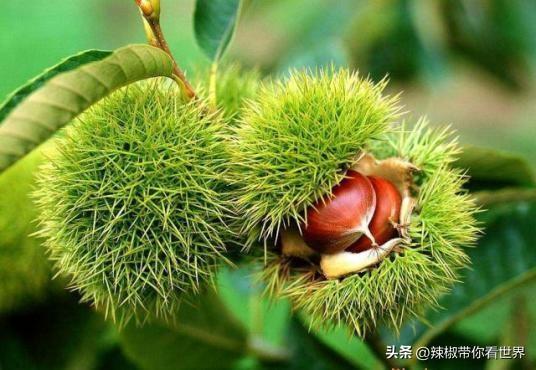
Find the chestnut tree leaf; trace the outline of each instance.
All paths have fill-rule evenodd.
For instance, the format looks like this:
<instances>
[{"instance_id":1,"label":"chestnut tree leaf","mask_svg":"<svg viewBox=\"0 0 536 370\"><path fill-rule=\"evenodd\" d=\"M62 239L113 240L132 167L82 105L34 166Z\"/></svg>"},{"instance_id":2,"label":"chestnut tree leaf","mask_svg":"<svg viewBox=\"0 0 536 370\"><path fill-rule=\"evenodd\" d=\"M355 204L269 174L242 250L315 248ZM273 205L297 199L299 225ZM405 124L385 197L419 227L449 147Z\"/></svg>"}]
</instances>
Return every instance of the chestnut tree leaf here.
<instances>
[{"instance_id":1,"label":"chestnut tree leaf","mask_svg":"<svg viewBox=\"0 0 536 370\"><path fill-rule=\"evenodd\" d=\"M0 123L0 173L50 137L58 130L93 104L117 89L139 80L161 76L171 77L173 66L171 58L162 50L146 45L132 45L121 48L106 56L101 52L91 52L84 57L78 55L79 66L70 66L68 61L59 65L59 73L50 70L12 95L2 107L5 116ZM81 61L102 58L85 64Z\"/></svg>"},{"instance_id":2,"label":"chestnut tree leaf","mask_svg":"<svg viewBox=\"0 0 536 370\"><path fill-rule=\"evenodd\" d=\"M535 185L535 178L533 170L524 158L516 154L489 148L470 146L465 146L462 153L459 158L454 164L457 167L462 168L467 170L470 177L469 188L480 190L487 189L495 189L510 186L531 186Z\"/></svg>"},{"instance_id":3,"label":"chestnut tree leaf","mask_svg":"<svg viewBox=\"0 0 536 370\"><path fill-rule=\"evenodd\" d=\"M429 312L425 318L432 326L428 327L419 322L410 323L402 328L400 338L396 338L390 333L385 332L384 339L387 344L409 344L413 343L417 346L425 345L440 334L470 315L490 305L513 290L525 285L536 281L536 253L533 221L536 217L536 202L515 202L494 207L479 216L485 227L485 233L480 240L477 247L468 249L472 264L470 268L464 270L460 279L460 283L456 284L450 294L446 294L440 301L441 309Z\"/></svg>"},{"instance_id":4,"label":"chestnut tree leaf","mask_svg":"<svg viewBox=\"0 0 536 370\"><path fill-rule=\"evenodd\" d=\"M194 16L194 29L197 42L203 51L213 62L217 62L221 58L228 46L235 32L241 6L241 0L197 0L195 5Z\"/></svg>"},{"instance_id":5,"label":"chestnut tree leaf","mask_svg":"<svg viewBox=\"0 0 536 370\"><path fill-rule=\"evenodd\" d=\"M285 361L269 362L257 359L262 362L262 369L298 369L309 367L314 363L316 369L362 368L367 369L381 366L372 354L368 351L365 344L357 338L349 338L348 333L343 330L332 330L328 332L319 330L309 331L306 323L308 318L291 317L290 303L286 300L270 300L263 296L263 286L253 282L254 268L241 265L239 269L223 269L218 276L218 292L225 304L250 332L261 337L265 344L269 345L282 357L287 357Z\"/></svg>"},{"instance_id":6,"label":"chestnut tree leaf","mask_svg":"<svg viewBox=\"0 0 536 370\"><path fill-rule=\"evenodd\" d=\"M320 328L316 328L312 327L310 335L312 335L319 341L330 348L358 368L369 369L380 369L382 364L368 345L359 336L350 336L346 328L340 327L331 328L328 330ZM308 317L303 317L303 321L307 327L309 321Z\"/></svg>"},{"instance_id":7,"label":"chestnut tree leaf","mask_svg":"<svg viewBox=\"0 0 536 370\"><path fill-rule=\"evenodd\" d=\"M235 362L248 352L248 338L246 330L229 312L214 292L210 291L199 296L194 296L187 302L182 303L176 315L174 323L167 324L155 322L139 327L134 323L127 326L120 334L120 340L123 349L127 356L142 369L152 370L183 369L222 369L231 368Z\"/></svg>"},{"instance_id":8,"label":"chestnut tree leaf","mask_svg":"<svg viewBox=\"0 0 536 370\"><path fill-rule=\"evenodd\" d=\"M455 334L463 336L477 343L497 343L504 339L504 335L513 329L517 332L514 339L516 343L503 344L508 345L524 346L527 348L536 348L536 331L530 329L528 335L523 333L527 329L536 322L536 306L529 304L532 297L536 296L536 281L514 290L484 309L472 315L456 324L449 332ZM526 357L536 361L536 352L527 350ZM433 342L438 343L440 337ZM488 324L493 321L493 325Z\"/></svg>"},{"instance_id":9,"label":"chestnut tree leaf","mask_svg":"<svg viewBox=\"0 0 536 370\"><path fill-rule=\"evenodd\" d=\"M526 188L528 187L508 187L497 190L485 190L473 192L472 195L475 199L477 203L485 208L502 203L520 201L536 201L536 187Z\"/></svg>"},{"instance_id":10,"label":"chestnut tree leaf","mask_svg":"<svg viewBox=\"0 0 536 370\"><path fill-rule=\"evenodd\" d=\"M283 370L297 370L304 369L327 370L365 369L365 367L361 367L349 361L316 337L316 335L310 332L296 316L291 321L288 330L288 343L287 347L291 355L290 360L285 363L263 364L262 370L274 369Z\"/></svg>"},{"instance_id":11,"label":"chestnut tree leaf","mask_svg":"<svg viewBox=\"0 0 536 370\"><path fill-rule=\"evenodd\" d=\"M110 55L113 51L95 50L87 50L77 54L66 58L54 66L49 68L39 75L35 77L9 95L0 105L0 123L4 120L7 115L19 104L32 93L40 88L49 80L59 74L73 70L85 64L101 60Z\"/></svg>"},{"instance_id":12,"label":"chestnut tree leaf","mask_svg":"<svg viewBox=\"0 0 536 370\"><path fill-rule=\"evenodd\" d=\"M243 264L236 268L226 268L219 271L218 278L218 293L222 301L232 313L244 326L250 332L262 337L266 342L276 346L282 345L284 340L291 315L290 303L286 300L280 300L274 301L263 296L263 287L254 281L254 267Z\"/></svg>"}]
</instances>

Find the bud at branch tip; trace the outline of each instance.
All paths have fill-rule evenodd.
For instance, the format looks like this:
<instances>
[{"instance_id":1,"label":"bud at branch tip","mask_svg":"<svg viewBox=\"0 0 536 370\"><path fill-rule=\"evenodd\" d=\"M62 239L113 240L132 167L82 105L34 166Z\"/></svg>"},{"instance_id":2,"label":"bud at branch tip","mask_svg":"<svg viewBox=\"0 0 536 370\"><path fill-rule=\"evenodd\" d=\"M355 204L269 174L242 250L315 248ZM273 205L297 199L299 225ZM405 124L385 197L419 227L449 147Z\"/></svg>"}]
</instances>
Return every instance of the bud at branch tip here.
<instances>
[{"instance_id":1,"label":"bud at branch tip","mask_svg":"<svg viewBox=\"0 0 536 370\"><path fill-rule=\"evenodd\" d=\"M159 20L160 14L160 0L135 0L135 1L144 17L151 20Z\"/></svg>"}]
</instances>

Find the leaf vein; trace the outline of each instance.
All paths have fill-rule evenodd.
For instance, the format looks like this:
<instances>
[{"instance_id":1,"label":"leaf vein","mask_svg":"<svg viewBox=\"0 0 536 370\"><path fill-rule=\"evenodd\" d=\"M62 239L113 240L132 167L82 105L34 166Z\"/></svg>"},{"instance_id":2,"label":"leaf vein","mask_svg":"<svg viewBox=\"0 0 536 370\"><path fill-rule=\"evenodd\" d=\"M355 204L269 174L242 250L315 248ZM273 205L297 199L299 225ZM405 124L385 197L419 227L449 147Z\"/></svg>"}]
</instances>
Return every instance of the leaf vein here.
<instances>
[{"instance_id":1,"label":"leaf vein","mask_svg":"<svg viewBox=\"0 0 536 370\"><path fill-rule=\"evenodd\" d=\"M59 82L58 80L54 79L49 82L49 84L64 89L81 98L89 104L91 103L91 99L87 97L81 92L77 90L73 87Z\"/></svg>"}]
</instances>

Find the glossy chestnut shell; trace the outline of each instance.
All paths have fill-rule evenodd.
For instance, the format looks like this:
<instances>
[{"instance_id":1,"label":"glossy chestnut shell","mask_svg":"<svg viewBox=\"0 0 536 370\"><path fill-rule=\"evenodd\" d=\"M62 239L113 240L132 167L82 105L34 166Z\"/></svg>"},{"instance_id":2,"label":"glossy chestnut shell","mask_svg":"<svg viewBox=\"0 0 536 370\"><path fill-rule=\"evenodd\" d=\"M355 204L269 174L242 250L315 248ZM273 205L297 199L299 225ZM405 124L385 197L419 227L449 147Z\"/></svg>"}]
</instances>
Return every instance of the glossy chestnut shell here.
<instances>
[{"instance_id":1,"label":"glossy chestnut shell","mask_svg":"<svg viewBox=\"0 0 536 370\"><path fill-rule=\"evenodd\" d=\"M369 176L369 179L374 189L376 196L376 206L374 214L369 226L369 230L374 237L377 245L381 245L396 236L396 230L394 226L399 221L401 202L401 197L396 187L388 180L375 176ZM370 249L373 245L372 241L364 235L345 250L357 253Z\"/></svg>"},{"instance_id":2,"label":"glossy chestnut shell","mask_svg":"<svg viewBox=\"0 0 536 370\"><path fill-rule=\"evenodd\" d=\"M303 237L308 246L320 253L331 254L343 251L359 239L364 233L368 233L368 225L372 219L376 206L376 194L370 179L358 172L350 170L345 177L333 190L331 195L323 198L307 210L307 222L303 229Z\"/></svg>"}]
</instances>

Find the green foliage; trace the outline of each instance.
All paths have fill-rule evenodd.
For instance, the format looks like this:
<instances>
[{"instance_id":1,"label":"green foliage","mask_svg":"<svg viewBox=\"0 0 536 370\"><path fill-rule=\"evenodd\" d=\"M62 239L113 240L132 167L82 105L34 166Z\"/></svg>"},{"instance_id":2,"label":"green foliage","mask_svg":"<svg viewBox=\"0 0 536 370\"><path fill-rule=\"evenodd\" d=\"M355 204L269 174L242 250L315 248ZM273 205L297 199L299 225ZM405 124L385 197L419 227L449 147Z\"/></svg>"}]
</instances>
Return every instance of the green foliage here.
<instances>
[{"instance_id":1,"label":"green foliage","mask_svg":"<svg viewBox=\"0 0 536 370\"><path fill-rule=\"evenodd\" d=\"M471 146L465 146L463 152L455 164L457 167L467 169L468 173L471 177L470 186L474 189L494 189L506 186L534 186L536 179L533 170L528 162L523 158L516 154L497 150L490 148L486 148Z\"/></svg>"},{"instance_id":2,"label":"green foliage","mask_svg":"<svg viewBox=\"0 0 536 370\"><path fill-rule=\"evenodd\" d=\"M56 65L48 69L38 76L16 90L0 105L0 122L20 103L31 94L43 86L46 82L59 74L71 71L85 64L101 60L111 54L111 51L92 50L88 50L65 59Z\"/></svg>"},{"instance_id":3,"label":"green foliage","mask_svg":"<svg viewBox=\"0 0 536 370\"><path fill-rule=\"evenodd\" d=\"M482 70L497 78L507 86L513 88L526 87L524 77L528 71L529 63L534 57L534 53L536 30L534 26L536 18L536 5L533 1L527 0L510 1L506 0L491 0L478 5L476 9L472 9L464 0L456 0L441 3L441 12L446 29L445 37L451 51L464 58L477 66ZM510 68L504 68L507 64Z\"/></svg>"},{"instance_id":4,"label":"green foliage","mask_svg":"<svg viewBox=\"0 0 536 370\"><path fill-rule=\"evenodd\" d=\"M9 112L0 125L0 172L8 167L50 137L58 130L90 106L115 90L121 87L142 79L160 76L170 77L172 72L172 59L164 52L151 46L133 45L119 49L106 58L90 63L86 63L96 57L94 52L73 58L53 68L13 95L2 109ZM78 65L70 67L70 62ZM68 71L57 74L64 70Z\"/></svg>"},{"instance_id":5,"label":"green foliage","mask_svg":"<svg viewBox=\"0 0 536 370\"><path fill-rule=\"evenodd\" d=\"M83 301L91 302L121 324L134 316L141 321L150 314L165 317L174 311L183 292L197 291L204 282L211 282L217 266L224 260L225 242L231 237L227 226L230 204L226 196L225 176L228 161L222 137L223 122L217 114L209 113L202 101L185 103L175 88L159 81L133 85L115 94L91 110L59 140L58 151L42 169L36 196L40 210L41 235L47 238L46 244L59 272L70 277L73 288L81 292Z\"/></svg>"},{"instance_id":6,"label":"green foliage","mask_svg":"<svg viewBox=\"0 0 536 370\"><path fill-rule=\"evenodd\" d=\"M468 338L475 342L488 343L500 343L506 345L526 345L526 360L536 361L536 354L534 350L536 346L536 332L531 329L536 321L536 306L529 304L536 293L536 278L504 293L496 297L487 304L478 308L450 327L448 331ZM503 343L504 336L510 337L510 343ZM440 337L436 337L432 341L437 342ZM488 324L493 321L493 325Z\"/></svg>"},{"instance_id":7,"label":"green foliage","mask_svg":"<svg viewBox=\"0 0 536 370\"><path fill-rule=\"evenodd\" d=\"M309 330L309 334L314 334L320 341L331 348L342 357L353 363L356 367L366 369L378 369L382 368L381 359L378 359L367 343L362 338L354 336L349 336L346 328L340 327L335 327L328 330Z\"/></svg>"},{"instance_id":8,"label":"green foliage","mask_svg":"<svg viewBox=\"0 0 536 370\"><path fill-rule=\"evenodd\" d=\"M130 323L121 334L121 341L126 355L142 368L147 370L188 369L224 369L231 368L234 363L248 352L247 336L242 326L229 313L213 291L208 291L199 296L193 297L192 302L184 302L175 314L173 324L154 323L140 328Z\"/></svg>"},{"instance_id":9,"label":"green foliage","mask_svg":"<svg viewBox=\"0 0 536 370\"><path fill-rule=\"evenodd\" d=\"M311 368L314 364L314 368L320 370L331 370L356 369L355 365L340 357L338 353L318 339L315 335L310 333L296 317L291 322L288 328L288 343L287 347L293 355L290 361L285 364L275 363L277 364L267 364L261 368L263 369L294 370L306 369Z\"/></svg>"},{"instance_id":10,"label":"green foliage","mask_svg":"<svg viewBox=\"0 0 536 370\"><path fill-rule=\"evenodd\" d=\"M533 26L536 19L536 7L531 0L510 1L506 0L490 0L479 2L456 0L440 2L400 0L381 2L366 2L355 13L355 18L345 36L353 64L371 75L373 79L382 78L387 72L394 81L424 80L433 83L459 68L456 64L462 61L472 64L507 87L515 89L527 87L526 77L531 74L534 66L534 51L536 30Z\"/></svg>"},{"instance_id":11,"label":"green foliage","mask_svg":"<svg viewBox=\"0 0 536 370\"><path fill-rule=\"evenodd\" d=\"M37 299L41 299L45 295L50 277L50 269L40 239L34 236L35 226L32 222L37 215L29 195L34 185L34 171L42 161L41 151L37 151L0 176L0 312L9 311L26 305Z\"/></svg>"},{"instance_id":12,"label":"green foliage","mask_svg":"<svg viewBox=\"0 0 536 370\"><path fill-rule=\"evenodd\" d=\"M241 0L196 0L194 15L194 29L197 42L205 54L212 60L216 62L221 58L233 37L241 8Z\"/></svg>"},{"instance_id":13,"label":"green foliage","mask_svg":"<svg viewBox=\"0 0 536 370\"><path fill-rule=\"evenodd\" d=\"M113 348L117 348L115 330L107 325L91 308L79 304L77 297L63 292L59 291L54 294L49 295L46 300L37 305L0 317L0 363L3 369L48 370L97 370L103 359L101 357ZM111 368L109 362L105 368Z\"/></svg>"},{"instance_id":14,"label":"green foliage","mask_svg":"<svg viewBox=\"0 0 536 370\"><path fill-rule=\"evenodd\" d=\"M236 138L230 146L234 168L235 182L239 189L236 201L241 215L248 246L258 240L276 237L282 227L292 222L300 223L304 219L304 210L316 200L331 192L332 187L342 180L345 172L355 161L359 152L369 141L382 135L397 114L396 98L382 96L385 82L376 85L346 70L330 70L307 73L295 71L287 81L263 86L259 92L257 98L243 110L240 124L234 131Z\"/></svg>"},{"instance_id":15,"label":"green foliage","mask_svg":"<svg viewBox=\"0 0 536 370\"><path fill-rule=\"evenodd\" d=\"M495 190L478 191L473 193L473 196L478 204L483 205L483 207L488 208L490 206L498 204L519 201L536 201L536 187L523 188L515 187L508 187L503 189Z\"/></svg>"},{"instance_id":16,"label":"green foliage","mask_svg":"<svg viewBox=\"0 0 536 370\"><path fill-rule=\"evenodd\" d=\"M439 304L445 309L427 312L426 321L432 325L428 327L418 323L410 323L402 331L401 343L418 343L425 346L432 339L469 315L499 300L501 296L509 293L519 285L536 281L536 252L534 248L534 238L533 221L536 214L536 203L519 202L519 203L504 204L480 215L479 219L485 224L486 232L479 242L477 248L471 248L468 252L472 265L470 269L465 269L459 277L460 281L454 286L452 294L443 296ZM390 338L390 343L395 340Z\"/></svg>"},{"instance_id":17,"label":"green foliage","mask_svg":"<svg viewBox=\"0 0 536 370\"><path fill-rule=\"evenodd\" d=\"M430 47L427 39L419 34L418 14L416 10L420 8L434 15L433 8L427 5L406 0L401 0L394 2L370 2L365 4L356 15L346 35L347 45L353 64L365 70L374 79L381 79L387 72L393 81L404 81L413 79L422 74L432 77L434 72L441 77L441 68L444 62L436 49ZM434 37L435 33L431 32L425 36Z\"/></svg>"},{"instance_id":18,"label":"green foliage","mask_svg":"<svg viewBox=\"0 0 536 370\"><path fill-rule=\"evenodd\" d=\"M218 294L223 303L227 306L236 318L241 321L245 328L254 335L264 338L265 341L274 345L283 345L286 334L286 330L291 319L290 306L288 300L281 300L274 302L263 295L263 287L253 281L254 277L254 267L250 264L244 264L237 269L223 269L218 275Z\"/></svg>"},{"instance_id":19,"label":"green foliage","mask_svg":"<svg viewBox=\"0 0 536 370\"><path fill-rule=\"evenodd\" d=\"M349 56L341 37L347 28L348 21L354 17L355 11L359 12L360 5L353 0L340 0L336 2L321 0L310 0L306 1L292 1L272 6L278 10L276 19L280 31L292 45L280 59L274 61L275 73L287 73L290 68L312 68L333 65L344 67L349 66ZM267 63L266 59L257 61L262 64ZM300 21L296 21L298 13Z\"/></svg>"},{"instance_id":20,"label":"green foliage","mask_svg":"<svg viewBox=\"0 0 536 370\"><path fill-rule=\"evenodd\" d=\"M468 264L467 256L461 248L474 244L478 230L474 216L476 208L472 200L462 189L465 180L459 171L447 168L458 149L451 141L444 141L448 136L444 130L429 130L422 121L413 131L402 130L388 134L382 146L379 142L372 149L373 154L384 157L391 149L396 148L392 155L416 161L423 170L420 176L415 179L419 190L416 197L417 203L410 227L411 243L404 248L402 253L393 253L376 267L366 272L348 276L340 280L327 280L319 274L316 266L305 263L301 266L294 260L269 254L266 268L262 271L262 280L267 281L267 291L273 296L289 297L295 308L305 311L313 327L345 326L350 328L360 336L364 336L379 324L386 324L396 332L409 318L423 316L427 308L436 307L438 298L449 289L458 278L460 269ZM404 152L408 148L413 148L412 152Z\"/></svg>"},{"instance_id":21,"label":"green foliage","mask_svg":"<svg viewBox=\"0 0 536 370\"><path fill-rule=\"evenodd\" d=\"M378 141L372 144L372 149L378 158L386 158L396 156L410 162L418 168L417 179L430 179L433 174L440 168L454 163L462 151L458 145L456 140L453 136L453 132L447 127L440 129L428 129L429 125L428 120L423 117L413 126L408 125L404 121L398 129L392 133L387 135L386 141Z\"/></svg>"}]
</instances>

